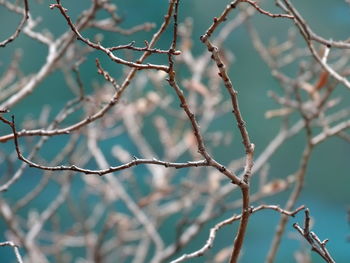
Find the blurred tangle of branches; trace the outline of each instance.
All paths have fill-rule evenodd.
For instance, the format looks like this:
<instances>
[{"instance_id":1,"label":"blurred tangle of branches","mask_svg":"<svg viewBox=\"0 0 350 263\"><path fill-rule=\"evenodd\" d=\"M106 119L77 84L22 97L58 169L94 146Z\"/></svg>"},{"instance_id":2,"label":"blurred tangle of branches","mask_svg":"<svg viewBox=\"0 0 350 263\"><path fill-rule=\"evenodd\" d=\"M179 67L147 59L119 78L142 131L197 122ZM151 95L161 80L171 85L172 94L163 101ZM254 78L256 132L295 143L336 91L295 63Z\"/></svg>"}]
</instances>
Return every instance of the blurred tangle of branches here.
<instances>
[{"instance_id":1,"label":"blurred tangle of branches","mask_svg":"<svg viewBox=\"0 0 350 263\"><path fill-rule=\"evenodd\" d=\"M349 174L350 110L349 106L350 42L347 32L333 32L332 24L326 21L328 28L319 31L322 18L309 16L308 5L285 0L267 1L239 0L231 1L136 1L88 0L79 2L58 0L52 2L0 0L1 29L0 50L0 143L0 222L1 228L0 257L7 261L40 263L53 262L133 262L217 262L343 262L348 259L346 235L339 227L346 224L346 207L339 209L350 184ZM349 1L335 1L325 6L342 14L350 11ZM311 4L314 16L321 13L325 0Z\"/></svg>"}]
</instances>

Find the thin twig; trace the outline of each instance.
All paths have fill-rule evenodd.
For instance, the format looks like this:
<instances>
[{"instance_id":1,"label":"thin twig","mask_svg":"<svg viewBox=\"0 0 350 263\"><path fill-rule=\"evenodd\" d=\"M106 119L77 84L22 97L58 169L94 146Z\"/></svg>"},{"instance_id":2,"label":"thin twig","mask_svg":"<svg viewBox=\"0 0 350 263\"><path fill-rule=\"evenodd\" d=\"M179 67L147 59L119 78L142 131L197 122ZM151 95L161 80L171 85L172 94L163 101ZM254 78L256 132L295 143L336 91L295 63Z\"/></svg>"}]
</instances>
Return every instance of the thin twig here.
<instances>
[{"instance_id":1,"label":"thin twig","mask_svg":"<svg viewBox=\"0 0 350 263\"><path fill-rule=\"evenodd\" d=\"M21 20L14 33L9 37L1 42L0 43L0 47L4 47L9 43L13 41L18 37L26 22L29 18L29 7L28 0L24 0L24 7L23 16Z\"/></svg>"},{"instance_id":2,"label":"thin twig","mask_svg":"<svg viewBox=\"0 0 350 263\"><path fill-rule=\"evenodd\" d=\"M14 242L10 241L6 241L4 242L0 242L0 247L9 246L13 248L16 258L17 262L19 263L23 263L23 260L20 254L18 247Z\"/></svg>"},{"instance_id":3,"label":"thin twig","mask_svg":"<svg viewBox=\"0 0 350 263\"><path fill-rule=\"evenodd\" d=\"M328 239L321 241L315 233L310 231L310 216L309 209L305 209L305 215L304 226L305 227L301 228L298 223L294 223L293 226L305 239L311 246L312 247L312 251L314 251L322 257L326 262L331 263L335 263L335 261L331 256L326 247L326 245L328 241Z\"/></svg>"},{"instance_id":4,"label":"thin twig","mask_svg":"<svg viewBox=\"0 0 350 263\"><path fill-rule=\"evenodd\" d=\"M242 214L238 215L236 215L229 218L218 223L213 227L210 230L209 236L204 246L196 251L193 252L189 254L185 254L178 258L170 262L173 263L177 263L182 262L188 259L199 257L203 256L208 250L212 248L216 237L216 233L223 227L229 224L231 224L235 221L239 220L242 218ZM305 208L304 206L301 206L293 211L292 212L281 209L279 206L271 205L260 205L260 206L253 208L251 208L250 213L252 214L256 212L261 210L265 210L269 209L277 211L279 213L294 217L296 214Z\"/></svg>"}]
</instances>

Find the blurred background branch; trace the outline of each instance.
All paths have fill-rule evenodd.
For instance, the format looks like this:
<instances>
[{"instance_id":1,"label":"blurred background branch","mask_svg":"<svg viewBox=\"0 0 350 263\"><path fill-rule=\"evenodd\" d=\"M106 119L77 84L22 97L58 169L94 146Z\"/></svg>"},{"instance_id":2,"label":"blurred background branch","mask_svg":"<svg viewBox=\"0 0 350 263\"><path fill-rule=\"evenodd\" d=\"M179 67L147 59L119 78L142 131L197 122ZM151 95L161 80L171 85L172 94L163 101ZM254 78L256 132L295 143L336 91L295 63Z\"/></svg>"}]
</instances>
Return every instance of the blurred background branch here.
<instances>
[{"instance_id":1,"label":"blurred background branch","mask_svg":"<svg viewBox=\"0 0 350 263\"><path fill-rule=\"evenodd\" d=\"M13 252L7 253L5 247L12 247L17 262L130 262L134 263L151 262L267 262L344 262L349 259L344 228L349 181L348 172L350 113L349 103L350 47L348 28L350 21L344 13L350 10L345 0L325 5L328 14L331 5L344 25L344 32L334 23L315 20L315 14L322 14L323 1L308 4L292 3L288 0L276 0L274 5L267 1L236 0L231 2L209 1L127 1L116 4L111 0L59 1L52 3L0 0L0 19L4 34L0 47L0 143L0 206L2 239L0 255L7 263L14 260ZM291 217L302 220L298 213L305 208L304 227L289 222ZM310 230L314 221L318 222L317 235ZM328 236L329 244L317 236ZM23 15L19 23L14 18ZM311 219L308 207L314 211ZM331 33L321 30L326 26Z\"/></svg>"}]
</instances>

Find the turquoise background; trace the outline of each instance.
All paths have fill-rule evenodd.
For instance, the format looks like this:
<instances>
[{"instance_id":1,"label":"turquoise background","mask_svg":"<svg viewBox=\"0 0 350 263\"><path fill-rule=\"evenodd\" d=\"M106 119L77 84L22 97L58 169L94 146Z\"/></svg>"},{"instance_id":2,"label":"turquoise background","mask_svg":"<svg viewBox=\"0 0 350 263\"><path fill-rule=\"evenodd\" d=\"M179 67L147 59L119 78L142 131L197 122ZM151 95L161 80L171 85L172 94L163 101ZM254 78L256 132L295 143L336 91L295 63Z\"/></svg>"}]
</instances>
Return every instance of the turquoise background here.
<instances>
[{"instance_id":1,"label":"turquoise background","mask_svg":"<svg viewBox=\"0 0 350 263\"><path fill-rule=\"evenodd\" d=\"M349 192L350 186L350 172L349 166L350 146L338 138L333 138L317 147L311 160L307 175L305 190L299 200L298 205L303 204L310 208L311 214L315 220L313 230L322 238L330 238L328 248L338 263L350 262L350 244L347 240L350 231L346 216L347 208L350 204ZM269 70L254 49L244 26L231 34L223 46L234 53L236 59L230 70L230 75L239 93L240 106L253 142L256 146L256 157L278 132L279 122L275 120L265 120L264 112L277 106L267 95L268 90L279 91L278 83L271 77ZM342 0L313 0L305 1L293 1L315 32L327 38L346 39L350 34L350 7ZM11 113L15 114L18 124L29 115L36 119L45 104L52 106L52 117L73 95L65 86L61 72L55 72L49 77L26 99L11 109ZM279 219L275 212L263 211L251 217L241 263L263 262L269 247L275 226ZM192 16L194 24L194 54L201 54L205 48L199 38L209 26L214 16L218 16L228 2L222 1L198 0L194 1L184 0L180 4L179 17L180 21ZM127 28L147 21L161 24L168 1L150 0L114 1L118 5L119 14L126 19L122 27ZM22 48L23 56L21 68L25 74L36 72L45 60L47 50L42 45L22 35L5 49L0 49L0 73L6 69L14 51L18 48ZM288 141L274 156L271 160L270 178L286 176L296 171L305 137L301 134ZM293 26L292 21L272 19L258 14L252 19L265 43L274 36L281 40L285 38L287 29ZM31 8L33 16L42 16L44 22L38 28L46 28L57 36L67 30L67 25L57 10L50 10L48 6L49 2L39 5L33 2ZM97 76L94 60L98 56L110 73L117 75L122 70L98 52L93 52L81 68L86 89L91 92L90 81L103 81ZM302 215L291 219L276 261L283 263L295 262L292 256L293 252L300 247L301 243L293 238L295 232L291 225L295 222L303 223ZM14 191L3 194L4 198L15 200L20 196L22 191L36 185L40 172L28 168L24 177L13 187ZM12 33L20 18L0 8L0 40ZM129 37L121 36L117 34L107 33L104 40L107 45L127 43L135 39L140 46L144 39L150 39L154 31L146 33L139 33ZM232 243L235 226L228 226L218 234L212 253ZM224 163L242 154L240 147L232 147L217 152L217 158ZM200 247L208 235L208 230L215 221L206 226L198 237L180 253L189 252ZM73 18L85 7L89 6L90 1L63 1ZM65 136L51 139L49 144L42 151L47 156L54 155L55 149L52 145L59 146ZM37 209L46 207L48 196L55 196L57 190L53 184L45 194L45 199L33 202ZM342 96L344 106L350 105L349 91L340 85L333 97ZM289 192L264 200L264 203L268 203L284 205ZM12 262L14 258L10 249L0 248L0 262ZM232 129L231 117L227 116L216 121L224 130ZM166 31L157 47L168 48L171 31ZM274 13L279 11L270 0L262 6ZM13 150L13 143L0 144L2 151L9 152ZM318 255L313 255L313 262L323 262ZM1 125L0 134L8 133L8 129ZM190 262L204 262L206 257L188 261ZM84 33L91 36L97 31L90 30ZM74 185L78 189L80 182L78 177ZM107 141L102 147L110 149ZM5 228L4 224L0 221L1 230ZM291 67L291 72L296 71L297 67ZM238 140L238 134L234 134L234 138ZM5 168L3 163L0 170ZM124 141L119 143L128 144Z\"/></svg>"}]
</instances>

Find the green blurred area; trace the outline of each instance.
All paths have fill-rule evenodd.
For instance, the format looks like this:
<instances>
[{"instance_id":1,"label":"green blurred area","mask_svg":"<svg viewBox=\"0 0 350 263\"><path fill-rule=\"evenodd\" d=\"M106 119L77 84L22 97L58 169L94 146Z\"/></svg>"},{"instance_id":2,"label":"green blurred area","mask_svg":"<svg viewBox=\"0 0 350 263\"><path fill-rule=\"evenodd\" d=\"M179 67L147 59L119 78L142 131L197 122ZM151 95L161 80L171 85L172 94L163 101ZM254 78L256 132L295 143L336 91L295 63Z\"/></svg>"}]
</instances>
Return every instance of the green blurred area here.
<instances>
[{"instance_id":1,"label":"green blurred area","mask_svg":"<svg viewBox=\"0 0 350 263\"><path fill-rule=\"evenodd\" d=\"M350 244L345 240L350 231L346 218L346 209L350 202L350 146L338 138L333 138L317 147L311 160L307 175L305 191L299 200L299 205L304 204L309 207L315 221L314 229L320 237L330 239L328 248L336 260L341 263L350 261ZM235 59L229 73L235 86L239 93L239 103L258 156L268 143L278 132L280 123L277 119L265 120L264 113L279 106L267 96L267 90L280 91L279 85L272 77L268 68L253 47L246 29L244 25L231 34L223 46L234 54ZM293 2L315 32L327 38L346 39L350 34L350 6L342 0L297 0ZM50 105L53 117L72 96L71 91L67 88L61 72L55 72L45 79L33 93L20 103L11 109L11 113L15 115L18 123L30 116L36 120L45 105ZM268 250L274 230L279 218L276 213L266 211L251 217L241 263L262 262ZM194 30L193 36L194 54L200 54L206 49L199 39L211 23L212 19L220 14L228 2L205 0L190 1L181 1L179 12L179 22L190 16L193 20ZM0 72L4 72L11 60L15 51L21 48L22 56L21 69L24 74L35 73L45 61L47 48L22 34L5 49L0 49ZM128 28L148 21L161 25L168 1L151 0L115 1L118 8L117 12L124 20L123 27ZM284 178L296 171L305 140L304 135L300 134L281 147L270 161L269 178ZM233 146L214 149L217 160L227 164L230 160L238 158L244 154L234 120L230 114L215 120L215 127L221 126L224 131L233 131ZM280 41L286 38L288 29L293 26L292 21L273 19L257 14L252 20L264 42L268 43L272 37ZM81 74L87 92L94 90L91 83L104 81L97 75L94 61L97 56L112 75L120 76L123 70L98 51L90 54L81 68ZM67 25L57 10L50 10L47 2L40 4L33 2L31 8L33 16L42 16L44 22L38 28L46 28L56 36L67 30ZM286 263L295 262L292 256L294 251L301 246L290 223L303 221L302 216L298 216L290 222L276 262ZM137 45L143 45L143 41L151 38L154 31L142 32L129 36L106 33L102 42L107 46L125 44L135 40ZM12 33L21 18L8 12L0 6L0 39L4 39ZM232 243L235 226L231 226L219 233L214 245L213 252ZM89 5L90 1L62 1L64 6L68 8L70 14L74 19L79 12ZM202 232L183 252L189 252L202 246L208 235L209 225ZM333 96L342 98L342 106L350 105L350 91L340 85ZM287 192L268 199L265 202L283 206L288 196ZM172 31L168 30L162 37L157 47L165 49L169 47ZM273 12L280 12L271 1L264 1L262 7ZM8 152L14 148L10 142L0 145ZM290 66L290 76L293 77L299 65ZM46 150L48 156L58 150L51 147ZM83 33L92 37L97 31L89 30ZM316 254L312 262L323 262ZM15 200L18 193L5 195ZM145 132L145 137L153 135L151 129ZM36 171L30 171L28 176L35 177ZM23 178L21 183L26 185L29 179ZM190 262L206 262L202 258ZM304 41L300 38L297 42L305 46ZM0 129L1 134L6 133L2 125ZM5 257L13 258L10 251ZM252 183L258 184L257 176ZM51 144L60 146L60 142ZM235 11L229 17L234 17Z\"/></svg>"}]
</instances>

